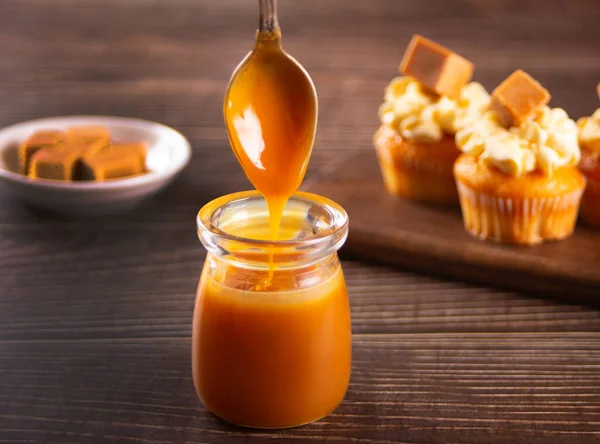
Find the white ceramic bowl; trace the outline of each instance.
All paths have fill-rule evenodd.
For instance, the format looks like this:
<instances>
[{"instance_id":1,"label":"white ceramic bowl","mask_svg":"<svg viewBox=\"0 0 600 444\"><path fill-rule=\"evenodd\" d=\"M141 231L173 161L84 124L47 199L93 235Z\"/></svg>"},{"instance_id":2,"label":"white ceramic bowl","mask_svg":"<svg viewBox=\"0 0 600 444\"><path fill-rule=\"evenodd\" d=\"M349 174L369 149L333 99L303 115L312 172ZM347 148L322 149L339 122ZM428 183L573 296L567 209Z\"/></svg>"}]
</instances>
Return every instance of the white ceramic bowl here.
<instances>
[{"instance_id":1,"label":"white ceramic bowl","mask_svg":"<svg viewBox=\"0 0 600 444\"><path fill-rule=\"evenodd\" d=\"M189 162L191 155L191 146L187 139L176 130L158 123L131 118L100 116L74 116L47 118L20 123L0 130L0 182L26 203L64 214L91 215L114 213L134 206L165 187L174 179ZM74 126L97 126L106 126L116 142L127 141L144 141L148 143L147 163L148 173L138 176L101 182L65 182L41 179L32 179L19 174L18 145L35 131L47 129L64 129Z\"/></svg>"}]
</instances>

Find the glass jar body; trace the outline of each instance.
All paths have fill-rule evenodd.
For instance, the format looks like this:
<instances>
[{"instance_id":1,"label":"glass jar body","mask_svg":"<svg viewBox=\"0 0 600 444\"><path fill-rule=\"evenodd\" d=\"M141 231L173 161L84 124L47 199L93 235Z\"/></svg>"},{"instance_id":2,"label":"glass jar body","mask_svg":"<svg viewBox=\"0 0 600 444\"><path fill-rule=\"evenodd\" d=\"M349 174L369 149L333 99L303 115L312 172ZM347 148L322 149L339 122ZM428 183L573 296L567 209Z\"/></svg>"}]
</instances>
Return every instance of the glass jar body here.
<instances>
[{"instance_id":1,"label":"glass jar body","mask_svg":"<svg viewBox=\"0 0 600 444\"><path fill-rule=\"evenodd\" d=\"M195 303L192 348L192 363L195 388L206 408L226 421L238 425L262 428L279 428L296 426L317 420L335 409L343 399L349 383L351 362L351 329L349 303L343 274L336 252L315 263L299 267L250 269L233 265L224 259L208 253L202 272Z\"/></svg>"}]
</instances>

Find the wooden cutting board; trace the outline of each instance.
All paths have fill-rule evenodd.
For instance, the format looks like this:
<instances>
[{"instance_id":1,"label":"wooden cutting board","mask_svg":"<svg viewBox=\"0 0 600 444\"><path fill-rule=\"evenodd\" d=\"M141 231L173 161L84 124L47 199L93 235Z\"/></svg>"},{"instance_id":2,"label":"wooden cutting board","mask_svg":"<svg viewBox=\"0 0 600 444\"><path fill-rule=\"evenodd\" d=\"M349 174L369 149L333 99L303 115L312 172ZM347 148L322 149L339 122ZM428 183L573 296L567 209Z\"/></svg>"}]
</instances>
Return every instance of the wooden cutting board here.
<instances>
[{"instance_id":1,"label":"wooden cutting board","mask_svg":"<svg viewBox=\"0 0 600 444\"><path fill-rule=\"evenodd\" d=\"M530 247L507 246L476 240L464 230L459 207L442 207L422 204L391 196L385 192L375 154L369 151L352 155L309 185L308 191L327 196L343 206L350 216L350 234L343 251L358 257L462 280L470 280L481 284L535 292L537 294L576 297L580 300L600 302L600 230L595 231L579 225L573 237L567 240Z\"/></svg>"}]
</instances>

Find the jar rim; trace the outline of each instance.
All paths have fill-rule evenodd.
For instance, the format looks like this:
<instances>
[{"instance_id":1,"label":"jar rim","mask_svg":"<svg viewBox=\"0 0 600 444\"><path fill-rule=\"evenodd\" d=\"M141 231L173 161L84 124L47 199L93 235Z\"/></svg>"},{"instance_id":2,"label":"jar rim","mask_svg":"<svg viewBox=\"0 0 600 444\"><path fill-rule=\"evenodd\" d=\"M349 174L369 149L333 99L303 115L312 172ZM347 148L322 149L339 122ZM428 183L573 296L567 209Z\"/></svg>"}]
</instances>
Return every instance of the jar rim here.
<instances>
[{"instance_id":1,"label":"jar rim","mask_svg":"<svg viewBox=\"0 0 600 444\"><path fill-rule=\"evenodd\" d=\"M204 205L197 214L196 221L198 233L208 232L220 241L239 243L255 246L261 248L277 249L277 247L288 248L302 246L318 248L319 243L328 244L331 238L343 233L342 244L346 237L349 223L346 211L338 204L332 200L316 194L299 191L290 197L290 200L294 199L304 201L320 207L326 209L331 216L331 221L326 228L302 239L280 240L266 240L244 237L232 234L218 227L214 221L214 217L217 212L228 205L232 205L240 201L259 197L265 199L257 190L250 190L225 195L217 198Z\"/></svg>"}]
</instances>

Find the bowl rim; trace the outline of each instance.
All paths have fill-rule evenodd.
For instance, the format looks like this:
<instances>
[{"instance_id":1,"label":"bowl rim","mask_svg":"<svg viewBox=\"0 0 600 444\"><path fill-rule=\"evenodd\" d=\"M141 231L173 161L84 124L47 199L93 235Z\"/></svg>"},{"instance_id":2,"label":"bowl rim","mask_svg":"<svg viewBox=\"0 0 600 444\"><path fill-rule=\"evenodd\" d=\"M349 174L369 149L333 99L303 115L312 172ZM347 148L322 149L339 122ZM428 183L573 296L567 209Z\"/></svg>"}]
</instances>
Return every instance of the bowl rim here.
<instances>
[{"instance_id":1,"label":"bowl rim","mask_svg":"<svg viewBox=\"0 0 600 444\"><path fill-rule=\"evenodd\" d=\"M108 125L121 123L150 130L159 128L170 133L178 139L177 143L184 151L182 160L164 171L160 172L152 171L137 176L98 182L94 181L86 182L66 182L48 179L33 179L18 173L0 167L0 178L23 184L27 186L37 186L48 188L66 190L106 190L134 188L168 179L175 176L189 164L192 154L192 149L189 140L180 132L164 124L139 118L102 115L68 115L41 118L20 122L0 129L0 137L6 132L18 130L22 127L49 124L63 120L70 120L74 123L81 121L94 121L100 124Z\"/></svg>"}]
</instances>

